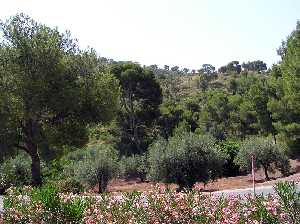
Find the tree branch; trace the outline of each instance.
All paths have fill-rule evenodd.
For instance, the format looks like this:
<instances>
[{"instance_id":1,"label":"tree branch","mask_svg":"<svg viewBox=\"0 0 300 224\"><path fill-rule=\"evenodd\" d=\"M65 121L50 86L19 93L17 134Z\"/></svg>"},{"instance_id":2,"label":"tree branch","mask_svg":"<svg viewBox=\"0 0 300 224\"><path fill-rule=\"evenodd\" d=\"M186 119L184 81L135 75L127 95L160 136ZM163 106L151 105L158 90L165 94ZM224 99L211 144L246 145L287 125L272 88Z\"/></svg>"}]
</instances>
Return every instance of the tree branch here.
<instances>
[{"instance_id":1,"label":"tree branch","mask_svg":"<svg viewBox=\"0 0 300 224\"><path fill-rule=\"evenodd\" d=\"M29 152L29 151L25 146L17 145L19 144L14 144L14 147L21 149L27 152L28 154Z\"/></svg>"}]
</instances>

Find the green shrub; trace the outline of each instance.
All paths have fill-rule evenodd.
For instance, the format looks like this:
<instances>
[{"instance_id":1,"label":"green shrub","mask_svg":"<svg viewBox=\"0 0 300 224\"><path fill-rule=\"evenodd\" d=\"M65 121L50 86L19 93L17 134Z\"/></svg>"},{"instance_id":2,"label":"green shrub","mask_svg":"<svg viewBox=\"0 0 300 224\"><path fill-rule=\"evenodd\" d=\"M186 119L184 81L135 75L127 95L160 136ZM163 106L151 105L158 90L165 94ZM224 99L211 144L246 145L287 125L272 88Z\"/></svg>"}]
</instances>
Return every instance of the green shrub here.
<instances>
[{"instance_id":1,"label":"green shrub","mask_svg":"<svg viewBox=\"0 0 300 224\"><path fill-rule=\"evenodd\" d=\"M58 188L52 185L48 184L38 188L34 188L31 195L33 201L37 201L40 202L46 207L50 210L54 212L55 211L57 211L60 205L59 193Z\"/></svg>"},{"instance_id":2,"label":"green shrub","mask_svg":"<svg viewBox=\"0 0 300 224\"><path fill-rule=\"evenodd\" d=\"M82 159L77 162L72 162L69 166L69 170L74 173L74 177L83 183L88 185L91 187L98 185L98 192L101 193L105 191L107 187L109 181L116 175L118 168L118 155L117 151L113 148L107 145L99 145L88 148L84 153ZM79 156L79 154L76 155Z\"/></svg>"},{"instance_id":3,"label":"green shrub","mask_svg":"<svg viewBox=\"0 0 300 224\"><path fill-rule=\"evenodd\" d=\"M31 199L33 203L41 203L45 210L46 215L45 216L45 221L48 223L67 223L79 223L82 219L88 202L83 200L79 197L75 197L77 196L72 194L66 194L60 197L59 191L59 187L47 184L39 188L33 188L33 189L30 195Z\"/></svg>"},{"instance_id":4,"label":"green shrub","mask_svg":"<svg viewBox=\"0 0 300 224\"><path fill-rule=\"evenodd\" d=\"M265 173L266 180L270 180L268 172L274 172L277 168L283 175L287 175L289 173L290 167L289 161L287 155L287 147L284 143L279 143L275 144L271 138L255 137L244 141L238 154L234 162L241 167L241 169L251 171L251 157L254 155L256 168L263 168Z\"/></svg>"},{"instance_id":5,"label":"green shrub","mask_svg":"<svg viewBox=\"0 0 300 224\"><path fill-rule=\"evenodd\" d=\"M89 200L85 200L79 197L75 197L70 199L65 199L65 201L61 202L61 211L64 215L63 219L67 221L69 221L69 223L82 223L82 220L84 216L84 213L86 209L89 204Z\"/></svg>"},{"instance_id":6,"label":"green shrub","mask_svg":"<svg viewBox=\"0 0 300 224\"><path fill-rule=\"evenodd\" d=\"M230 177L231 176L238 176L236 175L240 174L240 168L236 163L235 165L234 160L238 153L240 148L240 146L239 142L231 140L226 140L228 141L223 141L218 144L219 145L222 152L226 154L227 157L226 162L224 166L223 172L224 176Z\"/></svg>"},{"instance_id":7,"label":"green shrub","mask_svg":"<svg viewBox=\"0 0 300 224\"><path fill-rule=\"evenodd\" d=\"M121 176L127 179L134 178L140 178L142 182L145 181L147 172L148 171L148 167L146 155L131 155L133 156L126 157L122 157L122 158L119 163L120 164L120 168Z\"/></svg>"},{"instance_id":8,"label":"green shrub","mask_svg":"<svg viewBox=\"0 0 300 224\"><path fill-rule=\"evenodd\" d=\"M104 125L105 124L89 125L88 129L89 141L91 143L103 143L116 144L119 142L119 138L120 132L116 122L111 122L111 123Z\"/></svg>"},{"instance_id":9,"label":"green shrub","mask_svg":"<svg viewBox=\"0 0 300 224\"><path fill-rule=\"evenodd\" d=\"M71 177L55 182L57 185L59 192L66 193L71 193L69 192L76 194L82 193L84 191L84 187L82 183L78 180L74 179L76 178L69 178Z\"/></svg>"},{"instance_id":10,"label":"green shrub","mask_svg":"<svg viewBox=\"0 0 300 224\"><path fill-rule=\"evenodd\" d=\"M70 194L60 194L58 188L52 185L46 184L39 188L24 187L22 188L10 188L7 192L7 197L4 198L4 207L6 211L4 215L4 223L51 223L55 224L74 223L82 223L82 221L86 208L90 205L88 200L78 195Z\"/></svg>"},{"instance_id":11,"label":"green shrub","mask_svg":"<svg viewBox=\"0 0 300 224\"><path fill-rule=\"evenodd\" d=\"M40 188L34 188L31 194L32 201L37 203L41 202L45 210L47 219L47 223L67 223L80 223L83 217L86 208L88 204L87 201L82 200L80 197L76 197L76 195L71 194L67 194L60 197L59 193L59 189L55 186L51 185L45 185Z\"/></svg>"},{"instance_id":12,"label":"green shrub","mask_svg":"<svg viewBox=\"0 0 300 224\"><path fill-rule=\"evenodd\" d=\"M90 157L89 153L91 152L85 148L82 149L78 149L75 151L71 152L64 156L61 160L63 164L62 166L63 170L61 174L62 177L59 179L75 179L80 182L82 180L78 179L78 174L77 172L79 164L85 160L86 160L86 158Z\"/></svg>"},{"instance_id":13,"label":"green shrub","mask_svg":"<svg viewBox=\"0 0 300 224\"><path fill-rule=\"evenodd\" d=\"M64 177L62 177L64 165L65 164L68 162L63 159L56 159L46 163L43 167L42 174L43 172L43 181L44 183L56 181L60 180Z\"/></svg>"},{"instance_id":14,"label":"green shrub","mask_svg":"<svg viewBox=\"0 0 300 224\"><path fill-rule=\"evenodd\" d=\"M177 135L169 139L169 141L161 139L156 142L150 147L149 156L149 162L150 166L149 175L150 179L157 181L162 181L166 183L175 183L179 185L179 191L185 187L188 188L192 188L197 181L201 181L206 183L210 180L213 180L222 174L222 168L225 162L225 155L219 149L214 138L207 136L201 136L191 133L184 133L181 135Z\"/></svg>"},{"instance_id":15,"label":"green shrub","mask_svg":"<svg viewBox=\"0 0 300 224\"><path fill-rule=\"evenodd\" d=\"M31 166L30 159L27 155L21 154L20 154L15 157L7 160L0 164L0 193L4 191L8 188L12 186L18 186L29 185L31 182Z\"/></svg>"},{"instance_id":16,"label":"green shrub","mask_svg":"<svg viewBox=\"0 0 300 224\"><path fill-rule=\"evenodd\" d=\"M281 203L284 211L288 215L290 220L292 220L292 223L299 223L300 221L300 192L298 192L296 183L294 182L280 182L276 184L275 189L276 192L279 197Z\"/></svg>"}]
</instances>

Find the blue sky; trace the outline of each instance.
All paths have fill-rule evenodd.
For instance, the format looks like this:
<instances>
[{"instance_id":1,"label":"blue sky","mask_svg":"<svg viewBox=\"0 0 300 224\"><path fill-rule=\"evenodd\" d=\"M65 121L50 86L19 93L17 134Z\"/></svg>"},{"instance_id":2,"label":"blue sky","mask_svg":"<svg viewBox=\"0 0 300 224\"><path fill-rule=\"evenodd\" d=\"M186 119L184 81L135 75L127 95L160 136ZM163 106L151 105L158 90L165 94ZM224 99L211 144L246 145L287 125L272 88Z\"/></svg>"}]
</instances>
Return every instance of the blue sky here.
<instances>
[{"instance_id":1,"label":"blue sky","mask_svg":"<svg viewBox=\"0 0 300 224\"><path fill-rule=\"evenodd\" d=\"M165 64L196 69L200 68L203 63L210 63L217 67L225 64L233 60L245 61L258 59L267 62L268 66L279 61L276 51L280 44L295 27L297 20L300 20L300 0L94 0L77 1L67 0L6 0L1 3L0 16L2 20L17 13L24 12L36 20L53 27L57 26L62 31L66 29L70 30L73 37L77 38L82 48L93 47L102 56L119 60L129 60L139 62L146 65L157 64L161 66Z\"/></svg>"}]
</instances>

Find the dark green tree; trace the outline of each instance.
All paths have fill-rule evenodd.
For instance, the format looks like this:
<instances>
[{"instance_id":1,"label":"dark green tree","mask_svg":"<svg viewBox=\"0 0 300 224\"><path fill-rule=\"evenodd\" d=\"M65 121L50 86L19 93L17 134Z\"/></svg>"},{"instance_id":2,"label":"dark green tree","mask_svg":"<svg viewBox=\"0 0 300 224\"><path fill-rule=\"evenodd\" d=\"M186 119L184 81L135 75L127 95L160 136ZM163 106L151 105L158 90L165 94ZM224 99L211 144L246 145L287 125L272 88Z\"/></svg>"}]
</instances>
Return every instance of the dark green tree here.
<instances>
[{"instance_id":1,"label":"dark green tree","mask_svg":"<svg viewBox=\"0 0 300 224\"><path fill-rule=\"evenodd\" d=\"M111 73L115 75L119 79L121 87L121 110L118 117L122 132L121 140L122 148L125 152L121 153L142 153L146 150L147 146L151 140L155 130L155 126L157 119L160 115L159 110L159 106L162 101L162 92L159 84L156 80L152 71L144 69L136 64L128 63L112 65L111 69Z\"/></svg>"},{"instance_id":2,"label":"dark green tree","mask_svg":"<svg viewBox=\"0 0 300 224\"><path fill-rule=\"evenodd\" d=\"M228 73L233 72L238 74L241 73L242 69L241 64L240 66L239 61L233 61L224 66L221 66L218 70L219 73Z\"/></svg>"},{"instance_id":3,"label":"dark green tree","mask_svg":"<svg viewBox=\"0 0 300 224\"><path fill-rule=\"evenodd\" d=\"M282 95L277 94L269 103L268 105L272 113L274 121L274 125L279 133L283 134L292 147L296 150L300 145L300 56L300 21L297 24L296 30L288 37L287 41L283 44L281 52L282 60L281 64L273 67L272 73L277 79L277 83L282 81Z\"/></svg>"},{"instance_id":4,"label":"dark green tree","mask_svg":"<svg viewBox=\"0 0 300 224\"><path fill-rule=\"evenodd\" d=\"M198 82L199 80L198 86L201 90L205 92L209 87L210 78L208 74L204 73L200 73L199 75L199 79Z\"/></svg>"},{"instance_id":5,"label":"dark green tree","mask_svg":"<svg viewBox=\"0 0 300 224\"><path fill-rule=\"evenodd\" d=\"M272 120L272 114L269 110L267 105L268 105L270 93L269 88L265 80L259 80L258 82L251 86L247 94L247 96L245 96L245 100L249 100L253 106L254 109L257 115L257 122L259 126L260 133L266 135L272 134L273 138L274 136L274 140L276 143L276 135L277 133L273 125Z\"/></svg>"},{"instance_id":6,"label":"dark green tree","mask_svg":"<svg viewBox=\"0 0 300 224\"><path fill-rule=\"evenodd\" d=\"M15 148L25 151L30 155L32 162L31 168L33 185L41 185L40 154L43 150L47 151L56 150L66 145L82 146L88 140L86 126L90 122L104 122L112 119L117 109L118 95L118 82L113 76L102 73L98 66L92 65L98 59L91 52L85 53L79 51L76 44L68 33L61 33L44 25L38 23L21 13L0 24L2 35L0 53L0 84L1 88L0 99L0 137L1 147L11 150Z\"/></svg>"},{"instance_id":7,"label":"dark green tree","mask_svg":"<svg viewBox=\"0 0 300 224\"><path fill-rule=\"evenodd\" d=\"M161 131L161 135L165 138L169 138L173 134L173 130L177 127L179 123L183 121L184 107L182 104L172 100L168 100L168 101L163 102L160 107L160 113L161 115L159 119L159 123Z\"/></svg>"},{"instance_id":8,"label":"dark green tree","mask_svg":"<svg viewBox=\"0 0 300 224\"><path fill-rule=\"evenodd\" d=\"M213 91L209 91L202 95L202 100L201 98L200 102L202 106L200 113L198 123L201 133L209 133L219 140L226 139L230 125L230 112L231 110L228 98L228 94L224 91L220 90Z\"/></svg>"},{"instance_id":9,"label":"dark green tree","mask_svg":"<svg viewBox=\"0 0 300 224\"><path fill-rule=\"evenodd\" d=\"M252 62L248 61L247 63L243 63L242 66L243 69L247 71L251 71L260 73L266 71L267 69L267 64L260 60L255 60L257 61L250 61Z\"/></svg>"}]
</instances>

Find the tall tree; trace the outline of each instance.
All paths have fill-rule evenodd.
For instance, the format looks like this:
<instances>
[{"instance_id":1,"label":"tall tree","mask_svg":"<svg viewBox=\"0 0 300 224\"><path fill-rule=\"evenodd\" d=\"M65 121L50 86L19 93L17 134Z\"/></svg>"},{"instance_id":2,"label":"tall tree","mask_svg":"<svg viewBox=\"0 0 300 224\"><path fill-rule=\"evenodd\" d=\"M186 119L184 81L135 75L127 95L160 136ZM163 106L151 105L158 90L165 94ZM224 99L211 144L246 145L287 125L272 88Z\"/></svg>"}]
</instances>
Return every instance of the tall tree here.
<instances>
[{"instance_id":1,"label":"tall tree","mask_svg":"<svg viewBox=\"0 0 300 224\"><path fill-rule=\"evenodd\" d=\"M250 101L252 105L252 108L256 111L258 124L261 134L266 134L264 135L272 134L273 137L276 143L276 135L277 133L272 123L272 114L267 105L269 100L270 92L267 84L265 80L259 80L259 81L252 85L247 93L247 96L245 96L245 99Z\"/></svg>"},{"instance_id":2,"label":"tall tree","mask_svg":"<svg viewBox=\"0 0 300 224\"><path fill-rule=\"evenodd\" d=\"M273 113L275 121L275 126L280 133L284 134L294 148L299 148L300 144L300 22L298 22L295 31L293 31L281 48L280 52L282 57L282 63L279 65L281 69L278 69L278 66L274 67L276 70L273 74L275 73L278 80L282 80L283 96L279 99L274 98L269 104L270 109Z\"/></svg>"},{"instance_id":3,"label":"tall tree","mask_svg":"<svg viewBox=\"0 0 300 224\"><path fill-rule=\"evenodd\" d=\"M228 132L230 124L230 110L231 110L228 98L228 94L224 91L218 90L212 91L212 90L202 94L201 102L202 106L201 111L199 117L199 124L200 132L205 133L209 133L219 140L224 140L228 136Z\"/></svg>"},{"instance_id":4,"label":"tall tree","mask_svg":"<svg viewBox=\"0 0 300 224\"><path fill-rule=\"evenodd\" d=\"M86 124L91 122L108 121L112 119L117 109L118 95L118 82L113 76L103 74L100 67L92 65L98 60L92 52L84 53L79 51L75 42L70 37L69 33L61 33L44 25L38 23L21 13L2 23L0 27L3 33L0 51L0 84L1 88L0 99L0 115L1 119L0 134L1 147L9 149L17 148L25 151L30 155L32 162L31 168L33 185L41 185L40 154L42 150L50 150L60 148L65 145L83 145L87 140Z\"/></svg>"},{"instance_id":5,"label":"tall tree","mask_svg":"<svg viewBox=\"0 0 300 224\"><path fill-rule=\"evenodd\" d=\"M131 63L125 63L111 66L111 73L115 75L120 80L121 90L121 111L118 118L122 128L122 142L124 146L127 146L128 150L123 153L142 153L146 148L149 143L149 135L151 135L152 129L155 124L156 120L159 116L159 106L162 101L162 93L159 84L156 80L152 71L141 68L139 65ZM127 148L123 147L123 151Z\"/></svg>"}]
</instances>

